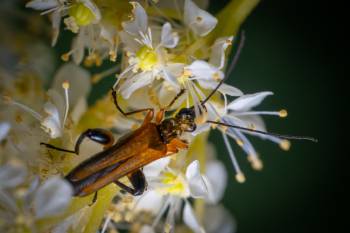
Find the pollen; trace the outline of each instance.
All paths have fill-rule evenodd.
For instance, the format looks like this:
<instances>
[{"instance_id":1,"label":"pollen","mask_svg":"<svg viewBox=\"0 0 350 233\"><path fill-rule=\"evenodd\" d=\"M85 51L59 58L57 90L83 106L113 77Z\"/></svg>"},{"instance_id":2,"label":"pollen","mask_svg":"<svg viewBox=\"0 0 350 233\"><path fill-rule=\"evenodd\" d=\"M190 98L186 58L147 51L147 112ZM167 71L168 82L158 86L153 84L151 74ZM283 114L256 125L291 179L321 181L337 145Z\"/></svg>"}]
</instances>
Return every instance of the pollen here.
<instances>
[{"instance_id":1,"label":"pollen","mask_svg":"<svg viewBox=\"0 0 350 233\"><path fill-rule=\"evenodd\" d=\"M69 61L70 53L65 53L61 55L61 59L66 62Z\"/></svg>"},{"instance_id":2,"label":"pollen","mask_svg":"<svg viewBox=\"0 0 350 233\"><path fill-rule=\"evenodd\" d=\"M237 146L238 144L241 148L242 147L244 146L244 142L242 140L238 139L236 139Z\"/></svg>"},{"instance_id":3,"label":"pollen","mask_svg":"<svg viewBox=\"0 0 350 233\"><path fill-rule=\"evenodd\" d=\"M288 151L290 149L291 145L290 141L286 140L282 140L279 144L280 148L283 150Z\"/></svg>"},{"instance_id":4,"label":"pollen","mask_svg":"<svg viewBox=\"0 0 350 233\"><path fill-rule=\"evenodd\" d=\"M259 171L263 169L263 164L261 160L262 159L260 159L255 155L256 156L252 155L248 155L248 161L250 162L253 169Z\"/></svg>"},{"instance_id":5,"label":"pollen","mask_svg":"<svg viewBox=\"0 0 350 233\"><path fill-rule=\"evenodd\" d=\"M200 23L204 20L203 19L201 16L197 16L196 19L197 22Z\"/></svg>"},{"instance_id":6,"label":"pollen","mask_svg":"<svg viewBox=\"0 0 350 233\"><path fill-rule=\"evenodd\" d=\"M91 81L94 85L95 84L99 82L102 78L102 76L98 74L96 74L92 76Z\"/></svg>"},{"instance_id":7,"label":"pollen","mask_svg":"<svg viewBox=\"0 0 350 233\"><path fill-rule=\"evenodd\" d=\"M95 19L95 17L92 11L82 3L76 3L78 4L74 4L69 10L69 15L75 19L76 23L80 26L84 26L88 25L94 21Z\"/></svg>"},{"instance_id":8,"label":"pollen","mask_svg":"<svg viewBox=\"0 0 350 233\"><path fill-rule=\"evenodd\" d=\"M215 81L220 81L221 79L219 72L215 72L212 76L212 79Z\"/></svg>"},{"instance_id":9,"label":"pollen","mask_svg":"<svg viewBox=\"0 0 350 233\"><path fill-rule=\"evenodd\" d=\"M239 172L241 173L237 173L235 176L236 181L237 179L237 182L242 183L244 183L246 179L243 173Z\"/></svg>"},{"instance_id":10,"label":"pollen","mask_svg":"<svg viewBox=\"0 0 350 233\"><path fill-rule=\"evenodd\" d=\"M69 80L68 82L67 80L62 83L62 87L67 90L68 89L70 88Z\"/></svg>"},{"instance_id":11,"label":"pollen","mask_svg":"<svg viewBox=\"0 0 350 233\"><path fill-rule=\"evenodd\" d=\"M110 61L115 62L116 62L117 57L117 53L114 51L109 51L109 55L110 59L109 57Z\"/></svg>"},{"instance_id":12,"label":"pollen","mask_svg":"<svg viewBox=\"0 0 350 233\"><path fill-rule=\"evenodd\" d=\"M184 68L183 73L182 75L186 77L188 77L192 76L192 74L191 70L187 69L185 69Z\"/></svg>"},{"instance_id":13,"label":"pollen","mask_svg":"<svg viewBox=\"0 0 350 233\"><path fill-rule=\"evenodd\" d=\"M147 46L143 46L137 51L136 56L137 57L139 61L138 66L142 71L148 71L152 70L154 66L158 63L158 57L154 49L150 48Z\"/></svg>"},{"instance_id":14,"label":"pollen","mask_svg":"<svg viewBox=\"0 0 350 233\"><path fill-rule=\"evenodd\" d=\"M199 124L204 124L207 120L208 116L207 118L207 114L208 113L204 112L203 113L196 117L195 122L196 124L201 125Z\"/></svg>"},{"instance_id":15,"label":"pollen","mask_svg":"<svg viewBox=\"0 0 350 233\"><path fill-rule=\"evenodd\" d=\"M288 113L287 110L283 109L279 111L279 115L282 119L283 118L287 117Z\"/></svg>"}]
</instances>

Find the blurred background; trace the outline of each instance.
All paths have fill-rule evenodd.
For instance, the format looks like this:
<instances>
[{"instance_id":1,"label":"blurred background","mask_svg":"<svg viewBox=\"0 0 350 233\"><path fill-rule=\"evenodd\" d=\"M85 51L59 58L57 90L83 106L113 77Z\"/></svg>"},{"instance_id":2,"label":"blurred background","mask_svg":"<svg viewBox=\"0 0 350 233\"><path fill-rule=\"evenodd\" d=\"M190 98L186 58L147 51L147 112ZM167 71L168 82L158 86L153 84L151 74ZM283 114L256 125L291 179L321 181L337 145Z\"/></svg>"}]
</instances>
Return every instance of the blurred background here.
<instances>
[{"instance_id":1,"label":"blurred background","mask_svg":"<svg viewBox=\"0 0 350 233\"><path fill-rule=\"evenodd\" d=\"M252 93L260 91L273 91L276 95L268 97L258 109L265 110L273 110L288 109L288 118L264 117L269 131L288 134L313 136L319 139L318 144L300 141L293 142L290 152L283 152L274 144L256 139L251 139L264 162L264 169L260 172L253 171L248 164L245 156L238 147L233 147L248 181L239 185L235 180L228 154L219 134L214 132L209 138L216 143L220 160L226 161L228 171L231 176L223 203L236 219L238 233L280 233L334 232L334 227L342 225L340 209L340 195L345 189L345 172L340 168L347 150L340 147L339 129L347 127L341 121L340 117L346 109L344 93L339 90L343 72L341 54L344 50L340 42L346 28L344 21L333 18L335 14L342 15L337 8L327 3L300 0L288 1L267 0L261 2L242 27L246 34L246 43L236 69L227 81L240 89L245 93ZM72 33L64 33L58 42L54 61L58 63L60 54L68 51ZM107 90L114 80L106 79L97 84L94 90ZM49 43L49 26L41 31L34 31L34 34ZM215 12L222 8L227 1L211 1L210 11ZM93 91L90 100L90 104L105 92ZM2 7L1 17L15 17L6 8ZM22 25L26 19L22 19L17 22L18 31L29 30ZM0 36L11 40L11 35L6 33ZM91 73L106 69L108 63ZM7 25L0 23L2 33ZM6 54L2 53L0 58L6 60ZM22 6L24 1L18 1ZM337 30L337 26L342 30Z\"/></svg>"},{"instance_id":2,"label":"blurred background","mask_svg":"<svg viewBox=\"0 0 350 233\"><path fill-rule=\"evenodd\" d=\"M343 203L340 199L341 194L345 189L345 183L341 179L345 178L345 171L341 167L346 150L340 148L340 127L346 127L341 121L340 116L345 113L345 94L339 89L343 76L342 57L340 56L345 50L341 43L346 21L340 20L341 13L340 6L332 6L331 2L313 1L270 1L261 1L242 27L246 34L246 43L237 67L228 82L238 87L245 93L269 90L274 92L274 96L268 97L258 109L265 110L287 108L289 115L283 119L265 117L268 130L272 132L314 136L320 140L317 144L299 141L294 142L289 152L282 151L275 145L256 139L252 142L260 153L264 163L264 169L260 172L252 171L240 150L236 148L240 162L247 176L247 181L243 184L236 183L232 174L232 182L228 186L224 202L236 219L239 233L249 233L253 232L268 233L334 232L336 228L346 223L340 220L345 217L340 208ZM225 148L221 140L215 140L216 134L212 134L211 139L222 146L218 149L219 158L227 161L227 169L232 169Z\"/></svg>"}]
</instances>

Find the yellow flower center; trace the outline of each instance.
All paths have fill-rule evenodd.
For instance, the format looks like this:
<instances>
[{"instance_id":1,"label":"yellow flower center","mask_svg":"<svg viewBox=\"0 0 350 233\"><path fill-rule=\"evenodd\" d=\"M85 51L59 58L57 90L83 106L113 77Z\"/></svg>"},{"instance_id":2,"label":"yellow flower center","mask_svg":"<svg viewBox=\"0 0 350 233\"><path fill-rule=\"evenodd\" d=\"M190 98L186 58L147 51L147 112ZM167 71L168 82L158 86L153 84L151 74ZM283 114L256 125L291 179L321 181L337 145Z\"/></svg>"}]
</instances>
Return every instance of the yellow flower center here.
<instances>
[{"instance_id":1,"label":"yellow flower center","mask_svg":"<svg viewBox=\"0 0 350 233\"><path fill-rule=\"evenodd\" d=\"M166 186L165 188L161 188L159 191L169 194L181 196L184 196L186 193L186 186L185 181L181 176L177 176L172 173L168 172L165 172L164 174L164 178L162 179L162 183Z\"/></svg>"},{"instance_id":2,"label":"yellow flower center","mask_svg":"<svg viewBox=\"0 0 350 233\"><path fill-rule=\"evenodd\" d=\"M136 56L137 57L139 61L138 66L142 71L147 71L152 70L153 67L157 64L158 60L157 54L156 53L153 49L148 47L149 46L143 46L137 51Z\"/></svg>"},{"instance_id":3,"label":"yellow flower center","mask_svg":"<svg viewBox=\"0 0 350 233\"><path fill-rule=\"evenodd\" d=\"M76 3L78 4L74 4L69 10L69 15L75 19L76 23L80 26L84 26L90 24L94 19L95 21L95 17L92 11L82 3Z\"/></svg>"}]
</instances>

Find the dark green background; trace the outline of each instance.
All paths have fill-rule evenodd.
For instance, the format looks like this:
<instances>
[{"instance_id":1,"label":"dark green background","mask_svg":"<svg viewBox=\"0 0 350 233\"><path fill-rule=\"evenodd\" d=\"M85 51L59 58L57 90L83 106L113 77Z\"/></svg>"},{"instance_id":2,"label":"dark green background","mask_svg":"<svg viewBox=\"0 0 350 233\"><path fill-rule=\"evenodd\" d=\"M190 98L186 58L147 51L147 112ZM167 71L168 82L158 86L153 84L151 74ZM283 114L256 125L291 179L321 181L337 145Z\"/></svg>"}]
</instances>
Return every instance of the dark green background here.
<instances>
[{"instance_id":1,"label":"dark green background","mask_svg":"<svg viewBox=\"0 0 350 233\"><path fill-rule=\"evenodd\" d=\"M273 132L313 136L319 139L318 144L297 141L293 143L290 152L283 152L274 144L257 139L253 141L264 162L264 169L260 172L252 171L238 145L234 148L247 177L246 183L242 184L235 182L233 172L224 199L224 203L234 216L238 225L238 233L267 233L332 232L343 223L340 218L345 215L340 212L340 194L345 188L345 184L340 181L342 171L340 158L345 156L347 152L340 149L338 127L342 124L339 115L345 111L347 105L342 105L343 98L339 86L342 70L340 64L342 60L339 55L343 48L340 43L341 32L335 29L345 22L334 18L340 10L318 1L262 1L242 27L246 35L246 42L239 62L228 82L238 87L246 93L269 90L274 91L274 96L268 97L258 109L265 110L277 110L285 107L290 115L286 118L265 117L268 129ZM211 138L219 146L218 151L220 159L225 160L229 171L233 169L219 134L213 134ZM212 1L213 8L219 8L216 1Z\"/></svg>"},{"instance_id":2,"label":"dark green background","mask_svg":"<svg viewBox=\"0 0 350 233\"><path fill-rule=\"evenodd\" d=\"M343 71L340 65L343 61L340 55L345 49L340 42L348 27L343 26L346 22L334 17L343 13L338 10L344 7L339 3L322 3L318 1L277 1L267 0L261 2L242 27L246 34L246 43L236 69L227 81L247 93L270 90L276 94L267 98L258 109L265 110L278 110L285 107L290 115L285 119L274 117L265 117L268 129L273 132L313 136L319 139L319 143L295 142L289 152L282 151L275 144L256 139L252 140L256 148L260 153L265 165L263 171L255 172L249 167L245 156L236 145L234 149L247 178L246 184L238 184L234 179L234 173L221 137L218 133L212 133L211 138L218 147L219 159L226 161L230 178L223 203L235 217L238 225L238 233L287 233L334 232L337 226L344 224L340 219L344 215L339 209L343 204L340 200L340 195L345 189L345 183L340 179L345 177L346 170L342 169L343 159L347 154L346 144L340 144L339 128L346 129L346 123L339 118L348 109L339 85ZM57 57L68 50L72 35L66 32L61 36L56 48ZM106 79L96 86L90 97L91 103L106 92L96 90L107 90L114 80ZM211 8L213 12L221 8L228 1L211 1ZM99 71L110 65L106 64Z\"/></svg>"}]
</instances>

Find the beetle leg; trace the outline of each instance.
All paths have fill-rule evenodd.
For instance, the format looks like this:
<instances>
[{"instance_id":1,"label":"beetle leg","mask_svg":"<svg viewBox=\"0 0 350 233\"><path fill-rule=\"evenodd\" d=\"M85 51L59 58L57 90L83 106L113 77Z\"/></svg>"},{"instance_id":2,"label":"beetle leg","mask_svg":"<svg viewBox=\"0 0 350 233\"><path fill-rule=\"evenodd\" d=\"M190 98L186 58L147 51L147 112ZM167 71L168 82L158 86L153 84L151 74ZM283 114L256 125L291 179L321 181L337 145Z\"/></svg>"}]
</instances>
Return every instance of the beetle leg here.
<instances>
[{"instance_id":1,"label":"beetle leg","mask_svg":"<svg viewBox=\"0 0 350 233\"><path fill-rule=\"evenodd\" d=\"M165 109L167 110L175 103L177 99L183 95L185 91L185 89L181 89L180 91L173 99L166 107Z\"/></svg>"},{"instance_id":2,"label":"beetle leg","mask_svg":"<svg viewBox=\"0 0 350 233\"><path fill-rule=\"evenodd\" d=\"M111 132L107 130L103 129L96 128L94 129L89 129L82 133L77 140L75 145L75 149L73 150L69 150L62 148L57 147L50 144L45 143L41 142L40 145L44 145L48 148L53 149L60 151L71 153L79 154L79 152L80 146L82 142L86 137L93 141L103 145L106 149L114 144L114 138Z\"/></svg>"},{"instance_id":3,"label":"beetle leg","mask_svg":"<svg viewBox=\"0 0 350 233\"><path fill-rule=\"evenodd\" d=\"M154 111L153 108L146 108L133 111L128 112L124 112L120 106L119 105L117 99L117 94L115 90L115 89L112 88L112 95L114 103L119 112L123 114L125 116L126 116L142 112L148 111L152 111L152 112ZM152 116L153 118L153 113Z\"/></svg>"},{"instance_id":4,"label":"beetle leg","mask_svg":"<svg viewBox=\"0 0 350 233\"><path fill-rule=\"evenodd\" d=\"M98 195L98 191L97 190L94 194L92 201L89 205L90 206L92 206L97 200Z\"/></svg>"},{"instance_id":5,"label":"beetle leg","mask_svg":"<svg viewBox=\"0 0 350 233\"><path fill-rule=\"evenodd\" d=\"M176 138L172 140L171 139L170 143L167 144L167 152L168 156L170 154L176 153L180 150L178 149L187 149L188 147L188 143L185 141L181 140L177 138Z\"/></svg>"},{"instance_id":6,"label":"beetle leg","mask_svg":"<svg viewBox=\"0 0 350 233\"><path fill-rule=\"evenodd\" d=\"M162 121L164 117L165 110L163 109L161 109L156 115L156 116L155 120L156 124L160 124Z\"/></svg>"},{"instance_id":7,"label":"beetle leg","mask_svg":"<svg viewBox=\"0 0 350 233\"><path fill-rule=\"evenodd\" d=\"M128 175L128 179L129 179L133 187L130 187L124 184L117 180L114 183L118 185L121 189L129 193L134 196L142 195L146 189L147 187L147 183L144 175L142 171L140 170L138 170Z\"/></svg>"}]
</instances>

